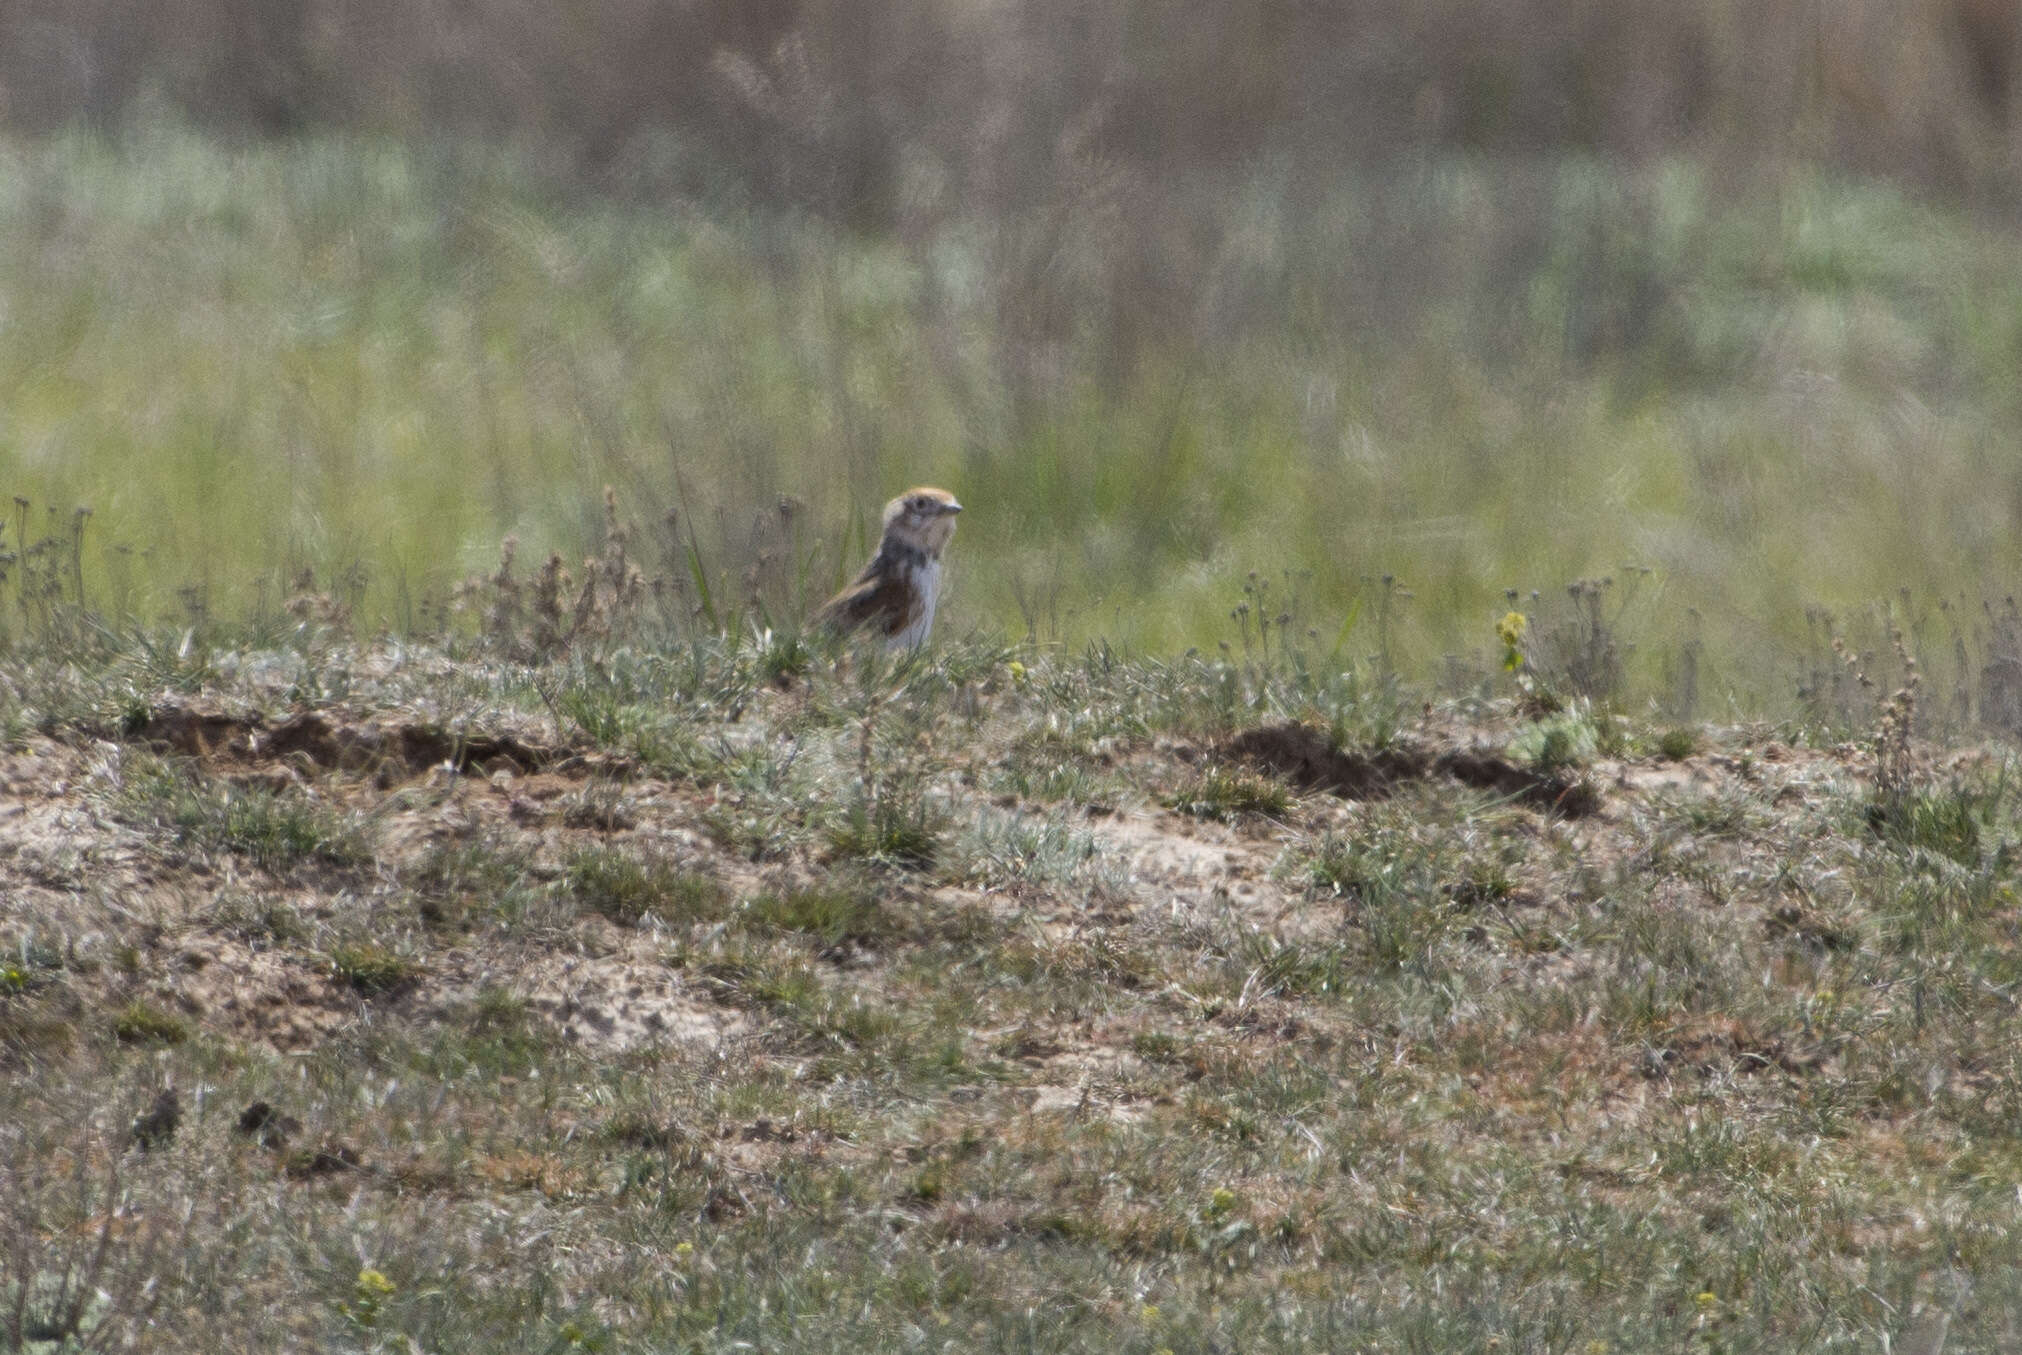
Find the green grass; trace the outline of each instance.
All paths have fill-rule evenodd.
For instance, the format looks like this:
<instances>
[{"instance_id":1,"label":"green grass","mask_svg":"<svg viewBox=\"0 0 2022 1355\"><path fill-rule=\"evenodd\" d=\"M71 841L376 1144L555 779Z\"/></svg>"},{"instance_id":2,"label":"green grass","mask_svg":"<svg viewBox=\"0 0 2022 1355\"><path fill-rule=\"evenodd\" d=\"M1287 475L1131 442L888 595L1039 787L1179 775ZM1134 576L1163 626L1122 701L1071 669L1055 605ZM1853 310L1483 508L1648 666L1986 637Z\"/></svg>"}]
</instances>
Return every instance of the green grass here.
<instances>
[{"instance_id":1,"label":"green grass","mask_svg":"<svg viewBox=\"0 0 2022 1355\"><path fill-rule=\"evenodd\" d=\"M1996 821L2008 789L2004 781L1990 786L1956 782L1948 786L1916 786L1892 794L1878 793L1865 808L1867 823L1883 840L1905 851L1931 853L1968 867L1979 866L1987 829Z\"/></svg>"},{"instance_id":2,"label":"green grass","mask_svg":"<svg viewBox=\"0 0 2022 1355\"><path fill-rule=\"evenodd\" d=\"M1292 806L1292 792L1280 782L1239 767L1211 764L1197 774L1190 777L1167 797L1166 804L1182 813L1199 818L1223 820L1255 815L1280 817Z\"/></svg>"},{"instance_id":3,"label":"green grass","mask_svg":"<svg viewBox=\"0 0 2022 1355\"><path fill-rule=\"evenodd\" d=\"M736 919L741 927L760 934L783 931L803 934L827 947L848 943L873 945L890 940L900 931L897 922L869 885L837 882L759 895L741 905Z\"/></svg>"},{"instance_id":4,"label":"green grass","mask_svg":"<svg viewBox=\"0 0 2022 1355\"><path fill-rule=\"evenodd\" d=\"M370 823L295 790L276 791L260 785L236 785L189 764L137 754L112 793L116 813L159 836L171 850L182 853L234 852L267 870L282 874L312 864L351 869L371 860Z\"/></svg>"},{"instance_id":5,"label":"green grass","mask_svg":"<svg viewBox=\"0 0 2022 1355\"><path fill-rule=\"evenodd\" d=\"M412 959L395 953L375 943L364 942L333 948L329 961L331 971L336 978L360 994L370 997L392 995L410 986L422 975L423 967Z\"/></svg>"},{"instance_id":6,"label":"green grass","mask_svg":"<svg viewBox=\"0 0 2022 1355\"><path fill-rule=\"evenodd\" d=\"M112 1019L112 1033L121 1043L146 1046L171 1046L183 1044L194 1033L188 1021L147 1002L137 1000L127 1004Z\"/></svg>"},{"instance_id":7,"label":"green grass","mask_svg":"<svg viewBox=\"0 0 2022 1355\"><path fill-rule=\"evenodd\" d=\"M1697 730L1686 726L1675 726L1664 730L1658 735L1655 746L1659 754L1667 761L1684 761L1700 749L1700 736Z\"/></svg>"},{"instance_id":8,"label":"green grass","mask_svg":"<svg viewBox=\"0 0 2022 1355\"><path fill-rule=\"evenodd\" d=\"M943 832L943 817L919 786L888 782L879 786L875 794L855 796L831 821L826 832L829 845L838 858L890 863L904 867L923 867L932 863L940 849Z\"/></svg>"},{"instance_id":9,"label":"green grass","mask_svg":"<svg viewBox=\"0 0 2022 1355\"><path fill-rule=\"evenodd\" d=\"M580 907L621 925L636 926L651 916L677 923L720 916L727 905L722 885L704 875L679 869L663 861L643 860L615 847L591 847L578 850L570 861L562 885Z\"/></svg>"},{"instance_id":10,"label":"green grass","mask_svg":"<svg viewBox=\"0 0 2022 1355\"><path fill-rule=\"evenodd\" d=\"M115 613L290 617L279 607L298 564L363 622L425 629L463 577L490 574L509 535L527 581L553 548L573 572L603 543L603 487L611 485L662 617L729 616L780 626L757 652L766 675L787 680L808 661L790 624L857 562L879 502L907 482L945 480L970 506L954 549L949 625L1153 651L1294 643L1425 672L1450 652L1493 668L1504 589L1543 591L1523 607L1560 615L1555 669L1577 676L1617 653L1641 689L1674 687L1690 646L1697 692L1784 699L1812 604L1849 616L1900 589L1977 606L1984 583L2022 566L2016 505L1986 491L2017 431L2022 269L2014 236L1875 184L1805 173L1736 194L1686 162L1628 171L1577 159L1521 168L1453 157L1410 179L1343 183L1331 209L1297 218L1269 179L1201 210L1231 226L1214 270L1231 292L1226 326L1141 344L1126 370L1104 368L1100 321L1114 277L1088 258L1042 383L1014 302L1018 278L990 266L1006 224L955 220L912 247L810 224L545 193L530 168L497 151L340 138L229 146L168 127L109 141L79 134L10 145L1 195L0 480L34 506L6 536L56 540L50 583L71 590L72 505L88 505L74 571L89 605ZM1391 265L1414 289L1375 307L1355 299L1407 238ZM1569 600L1561 585L1606 576L1623 585ZM1657 571L1631 591L1628 564Z\"/></svg>"},{"instance_id":11,"label":"green grass","mask_svg":"<svg viewBox=\"0 0 2022 1355\"><path fill-rule=\"evenodd\" d=\"M1956 1349L1998 1349L2018 1316L2011 996L2018 986L2016 804L1996 761L1908 759L1901 814L1876 818L1871 761L1860 747L1807 748L1760 728L1710 727L1689 797L1609 778L1602 813L1569 821L1536 804L1402 771L1383 799L1203 794L1198 781L1231 725L1279 720L1299 688L1291 655L1157 661L1028 652L1011 678L993 647L951 645L888 674L872 713L860 666L820 661L779 690L742 636L685 655L682 684L732 697L699 713L668 707L710 757L670 776L590 744L536 777L461 778L306 768L298 794L377 824L363 865L254 875L246 850L173 845L176 797L223 794L198 768L101 748L100 707L53 684L93 689L131 656L83 655L47 689L62 757L87 810L46 841L24 827L0 929L0 1179L0 1312L47 1316L51 1269L81 1276L80 1340L194 1349L897 1350L921 1345L1068 1351L1431 1349L1869 1351L1948 1311ZM439 728L445 709L522 721L547 708L516 665L390 649L362 657L340 728ZM935 800L944 846L930 866L836 862L822 829L856 788L867 730ZM1396 738L1431 751L1499 748L1527 724L1514 696L1437 702ZM711 837L712 816L740 798L790 828L759 861ZM227 650L194 696L229 707L269 682L276 654ZM182 1126L146 1155L127 1151L130 1123L163 1084L182 1089ZM1036 789L1061 765L1101 777L1107 801L1007 799L1005 767ZM639 681L616 653L592 648L539 669L542 680ZM235 1126L260 1101L297 1128L271 1143ZM1364 674L1360 699L1390 711L1424 704ZM1624 746L1654 747L1665 726L1616 716ZM91 862L79 885L54 872L59 849ZM1342 699L1342 727L1383 724Z\"/></svg>"},{"instance_id":12,"label":"green grass","mask_svg":"<svg viewBox=\"0 0 2022 1355\"><path fill-rule=\"evenodd\" d=\"M2022 269L2012 233L1862 182L1805 176L1733 190L1693 167L1428 160L1410 178L1344 182L1298 230L1267 177L1236 205L1199 319L1107 365L1101 318L1128 270L1064 244L1073 302L1040 340L998 253L1014 225L954 220L909 244L713 208L552 196L511 156L338 138L228 147L173 129L0 149L0 469L24 498L0 606L10 848L0 861L0 1345L52 1329L104 1348L534 1350L1499 1351L1905 1349L1942 1313L1955 1350L2002 1349L2022 1317L2016 1267L2017 808L2001 775L1940 777L1906 753L1885 796L1863 760L1877 704L1820 641L1878 649L1877 597L1927 650L1924 719L1957 730L1994 630L1977 591L2022 563L2004 459L2022 419ZM1217 761L1228 734L1291 719L1348 749L1499 750L1548 773L1641 747L1693 761L1694 794L1670 801L1598 774L1580 819L1424 776L1353 803ZM863 553L876 504L915 479L947 481L967 504L940 643L903 662L807 645L792 622ZM173 761L131 744L167 703L414 733L529 726L555 755L537 771L338 770L241 748ZM162 1084L184 1089L184 1127L145 1159L124 1150L132 1113ZM232 1127L259 1100L302 1126L272 1147ZM1688 695L1803 725L1701 727ZM1504 675L1494 619L1529 613L1520 673ZM1417 250L1386 304L1376 285L1403 237Z\"/></svg>"}]
</instances>

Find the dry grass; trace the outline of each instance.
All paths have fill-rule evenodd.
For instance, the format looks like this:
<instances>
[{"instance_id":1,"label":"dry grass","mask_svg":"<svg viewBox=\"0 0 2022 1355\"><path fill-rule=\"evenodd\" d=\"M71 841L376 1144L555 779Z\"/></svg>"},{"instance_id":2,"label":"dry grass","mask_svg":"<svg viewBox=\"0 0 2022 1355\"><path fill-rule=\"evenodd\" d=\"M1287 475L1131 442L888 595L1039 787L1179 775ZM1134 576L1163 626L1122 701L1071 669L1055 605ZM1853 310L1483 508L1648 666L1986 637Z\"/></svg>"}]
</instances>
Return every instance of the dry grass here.
<instances>
[{"instance_id":1,"label":"dry grass","mask_svg":"<svg viewBox=\"0 0 2022 1355\"><path fill-rule=\"evenodd\" d=\"M1812 751L1769 728L1700 727L1689 745L1649 726L1573 752L1599 803L1580 818L1445 778L1439 747L1528 774L1527 721L1503 703L1388 715L1396 776L1376 798L1346 799L1232 760L1230 733L1285 717L1225 705L1230 681L1298 690L1293 657L1157 665L953 647L879 679L874 757L903 759L941 818L932 859L837 852L831 825L863 768L865 675L821 661L783 683L754 648L701 641L680 663L635 669L621 691L601 649L535 671L370 648L347 651L348 695L319 709L332 736L284 759L329 822L372 825L359 850L331 855L186 825L181 807L273 775L299 658L237 650L123 738L80 695L135 658L115 649L21 688L44 694L0 775L9 832L0 909L0 1180L12 1202L0 1246L0 1333L59 1332L102 1349L903 1349L932 1344L1102 1350L1343 1348L1865 1350L1945 1321L1955 1349L2000 1348L2021 1322L2010 1123L2022 1096L2004 1049L2017 970L2014 799L1997 757L1912 743L1883 750L1918 810L1875 820L1875 743ZM475 762L455 774L431 751L342 766L343 732L426 727L452 706ZM712 754L672 775L625 752L638 706ZM555 709L608 712L609 748ZM1337 690L1311 727L1356 723ZM755 853L721 825L762 823Z\"/></svg>"},{"instance_id":2,"label":"dry grass","mask_svg":"<svg viewBox=\"0 0 2022 1355\"><path fill-rule=\"evenodd\" d=\"M1972 740L2022 727L2022 618L1977 593L2014 564L2022 506L1996 493L2018 417L2011 4L1880 7L1502 3L1196 7L1178 24L1141 7L183 0L150 8L24 0L0 8L0 146L0 466L16 481L0 564L0 1337L6 1349L1452 1351L2013 1349L2020 1336L2017 809L2005 751ZM861 551L862 509L914 479L948 479L969 502L941 649L905 660L824 650L792 625Z\"/></svg>"}]
</instances>

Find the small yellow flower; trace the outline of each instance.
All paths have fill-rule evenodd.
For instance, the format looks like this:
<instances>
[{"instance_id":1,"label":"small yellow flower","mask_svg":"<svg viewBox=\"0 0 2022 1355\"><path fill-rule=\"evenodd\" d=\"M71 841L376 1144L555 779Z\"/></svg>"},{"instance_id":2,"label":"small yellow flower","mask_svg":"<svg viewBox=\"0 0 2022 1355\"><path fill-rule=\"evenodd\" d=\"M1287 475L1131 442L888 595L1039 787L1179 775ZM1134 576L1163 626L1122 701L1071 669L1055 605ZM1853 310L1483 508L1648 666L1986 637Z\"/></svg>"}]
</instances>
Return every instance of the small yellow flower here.
<instances>
[{"instance_id":1,"label":"small yellow flower","mask_svg":"<svg viewBox=\"0 0 2022 1355\"><path fill-rule=\"evenodd\" d=\"M1700 1309L1710 1309L1718 1303L1718 1296L1710 1291L1702 1291L1695 1296L1695 1302Z\"/></svg>"},{"instance_id":2,"label":"small yellow flower","mask_svg":"<svg viewBox=\"0 0 2022 1355\"><path fill-rule=\"evenodd\" d=\"M1218 1217L1227 1213L1234 1208L1238 1201L1238 1197L1235 1192L1222 1186L1212 1192L1209 1201L1209 1212Z\"/></svg>"},{"instance_id":3,"label":"small yellow flower","mask_svg":"<svg viewBox=\"0 0 2022 1355\"><path fill-rule=\"evenodd\" d=\"M362 1267L354 1283L354 1302L338 1306L350 1319L362 1327L371 1328L376 1326L380 1318L381 1301L396 1292L397 1286L379 1270Z\"/></svg>"},{"instance_id":4,"label":"small yellow flower","mask_svg":"<svg viewBox=\"0 0 2022 1355\"><path fill-rule=\"evenodd\" d=\"M1007 670L1014 681L1021 683L1025 680L1027 673L1026 667L1020 661L1012 660L1007 664Z\"/></svg>"},{"instance_id":5,"label":"small yellow flower","mask_svg":"<svg viewBox=\"0 0 2022 1355\"><path fill-rule=\"evenodd\" d=\"M676 1257L684 1259L692 1255L695 1249L693 1242L684 1240L678 1243L673 1250Z\"/></svg>"},{"instance_id":6,"label":"small yellow flower","mask_svg":"<svg viewBox=\"0 0 2022 1355\"><path fill-rule=\"evenodd\" d=\"M1496 633L1505 650L1503 665L1505 672L1519 672L1524 667L1524 657L1521 646L1527 627L1527 618L1521 613L1511 610L1496 624Z\"/></svg>"},{"instance_id":7,"label":"small yellow flower","mask_svg":"<svg viewBox=\"0 0 2022 1355\"><path fill-rule=\"evenodd\" d=\"M1141 1306L1139 1314L1140 1321L1147 1325L1156 1323L1160 1316L1160 1309L1154 1304L1146 1303Z\"/></svg>"}]
</instances>

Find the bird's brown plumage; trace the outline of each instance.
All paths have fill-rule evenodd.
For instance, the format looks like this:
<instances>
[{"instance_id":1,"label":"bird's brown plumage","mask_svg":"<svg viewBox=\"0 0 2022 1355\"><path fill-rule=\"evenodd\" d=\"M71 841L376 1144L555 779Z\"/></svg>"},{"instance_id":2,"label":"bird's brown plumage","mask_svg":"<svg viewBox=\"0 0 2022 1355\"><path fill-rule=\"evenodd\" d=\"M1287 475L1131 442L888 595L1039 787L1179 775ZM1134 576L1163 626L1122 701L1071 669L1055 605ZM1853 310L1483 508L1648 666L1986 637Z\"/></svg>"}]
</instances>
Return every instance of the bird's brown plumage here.
<instances>
[{"instance_id":1,"label":"bird's brown plumage","mask_svg":"<svg viewBox=\"0 0 2022 1355\"><path fill-rule=\"evenodd\" d=\"M872 628L887 637L894 636L916 621L924 605L918 591L894 573L876 573L868 566L854 582L821 608L816 617L817 623L842 631Z\"/></svg>"},{"instance_id":2,"label":"bird's brown plumage","mask_svg":"<svg viewBox=\"0 0 2022 1355\"><path fill-rule=\"evenodd\" d=\"M839 633L866 630L878 634L892 647L914 647L924 642L931 626L937 601L941 553L954 533L954 516L962 510L952 494L934 487L919 487L888 502L883 515L883 534L878 550L852 583L818 609L810 620L813 626Z\"/></svg>"}]
</instances>

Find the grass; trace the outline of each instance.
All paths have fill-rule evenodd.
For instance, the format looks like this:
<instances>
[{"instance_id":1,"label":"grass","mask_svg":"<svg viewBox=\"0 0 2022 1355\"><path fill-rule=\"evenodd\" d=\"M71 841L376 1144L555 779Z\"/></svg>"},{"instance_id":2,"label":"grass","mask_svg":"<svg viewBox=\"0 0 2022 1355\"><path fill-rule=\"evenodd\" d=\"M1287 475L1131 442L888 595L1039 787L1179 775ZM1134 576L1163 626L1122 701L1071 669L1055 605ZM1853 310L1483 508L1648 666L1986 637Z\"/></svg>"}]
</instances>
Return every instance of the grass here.
<instances>
[{"instance_id":1,"label":"grass","mask_svg":"<svg viewBox=\"0 0 2022 1355\"><path fill-rule=\"evenodd\" d=\"M1168 797L1167 804L1180 812L1199 818L1224 820L1253 815L1283 816L1294 802L1290 790L1278 781L1240 768L1211 763L1198 774L1189 778Z\"/></svg>"},{"instance_id":2,"label":"grass","mask_svg":"<svg viewBox=\"0 0 2022 1355\"><path fill-rule=\"evenodd\" d=\"M917 867L932 864L940 848L942 817L925 795L914 788L885 784L875 796L865 795L855 798L831 821L827 836L832 849L839 857Z\"/></svg>"},{"instance_id":3,"label":"grass","mask_svg":"<svg viewBox=\"0 0 2022 1355\"><path fill-rule=\"evenodd\" d=\"M334 977L363 996L374 997L390 995L409 987L423 974L423 968L418 962L394 953L374 943L338 946L330 954L330 967Z\"/></svg>"},{"instance_id":4,"label":"grass","mask_svg":"<svg viewBox=\"0 0 2022 1355\"><path fill-rule=\"evenodd\" d=\"M1675 726L1664 730L1657 736L1656 749L1666 760L1675 762L1687 759L1700 749L1700 737L1696 730L1686 726Z\"/></svg>"},{"instance_id":5,"label":"grass","mask_svg":"<svg viewBox=\"0 0 2022 1355\"><path fill-rule=\"evenodd\" d=\"M543 683L598 682L645 709L655 682L717 695L665 713L708 757L658 768L575 729L574 762L525 778L302 766L293 797L372 829L355 864L276 872L216 832L217 766L104 748L94 702L64 698L26 753L91 814L9 856L0 1007L0 1173L14 1206L0 1226L0 1292L48 1316L45 1237L89 1238L105 1189L133 1202L105 1247L63 1252L94 1298L74 1324L108 1348L720 1349L881 1350L934 1342L1047 1350L1590 1349L1871 1350L1945 1314L1958 1349L1997 1348L2022 1309L2013 1274L2012 1108L2022 1097L2002 1045L2016 983L2016 808L2000 766L1905 743L1890 764L1905 811L1876 820L1873 759L1861 744L1809 747L1766 727L1702 726L1691 796L1635 787L1666 727L1622 715L1601 814L1570 820L1532 803L1401 770L1381 799L1302 793L1212 761L1231 727L1283 719L1300 683L1291 654L1165 661L1024 651L1014 677L995 648L950 645L885 676L872 712L860 668L822 660L778 688L744 638L723 636L662 667L593 648L537 667ZM512 665L389 650L359 662L335 728L439 728L446 708L571 730ZM840 860L826 830L861 781L866 732L942 818L932 861ZM1522 695L1414 703L1364 671L1342 727L1389 728L1398 747L1504 748L1527 727ZM224 647L193 700L238 709L279 676L267 652ZM127 1151L130 1122L164 1084L183 1089L179 1132L144 1155ZM783 829L758 860L711 826L736 801ZM89 689L128 661L116 650L77 658L64 681ZM90 868L63 876L41 862L60 847ZM259 1104L273 1138L234 1127ZM1248 790L1204 792L1211 768Z\"/></svg>"},{"instance_id":6,"label":"grass","mask_svg":"<svg viewBox=\"0 0 2022 1355\"><path fill-rule=\"evenodd\" d=\"M595 847L580 849L570 861L563 884L582 909L624 926L636 926L651 916L675 923L721 916L725 906L723 889L713 879L657 861L643 861L616 847Z\"/></svg>"},{"instance_id":7,"label":"grass","mask_svg":"<svg viewBox=\"0 0 2022 1355\"><path fill-rule=\"evenodd\" d=\"M1209 213L1216 289L1194 319L1108 363L1102 318L1128 281L1087 244L1062 244L1065 308L1040 326L1002 252L1017 224L953 218L902 241L729 208L554 197L512 156L335 137L228 147L176 128L0 148L0 467L21 495L0 590L0 822L0 1337L135 1349L1340 1351L1931 1349L2004 1349L2022 1318L2016 1267L2017 810L1999 751L1913 741L1999 722L2013 618L1977 596L2017 563L2016 504L1992 493L2017 424L2014 232L1867 182L1802 174L1734 190L1693 165L1429 158L1407 177L1359 169L1301 215L1267 174ZM868 549L868 512L909 480L946 480L968 504L937 647L910 658L833 650L793 625ZM1222 760L1229 735L1293 720L1345 755L1398 751L1393 780L1352 801ZM1542 775L1580 769L1588 814L1462 787L1438 771L1491 750ZM345 747L426 749L361 765L262 741L310 713ZM179 1087L182 1127L145 1156L127 1151L135 1109ZM145 742L175 710L196 733L174 758ZM441 758L482 735L501 751L452 775ZM234 1128L260 1104L288 1142Z\"/></svg>"},{"instance_id":8,"label":"grass","mask_svg":"<svg viewBox=\"0 0 2022 1355\"><path fill-rule=\"evenodd\" d=\"M1220 321L1145 344L1121 371L1103 363L1104 264L1065 301L1053 381L1037 382L1017 273L992 270L1012 225L954 219L911 244L790 220L546 193L532 167L497 152L333 137L229 147L170 125L112 141L80 134L11 144L0 210L0 384L8 409L0 476L34 507L8 524L10 549L53 541L48 585L112 614L191 620L257 614L286 629L347 608L363 626L489 625L458 585L497 573L499 540L518 539L519 629L533 637L543 561L556 550L580 591L606 542L605 485L614 488L646 610L670 622L700 615L751 627L757 666L786 681L808 661L791 623L858 563L877 504L905 482L948 481L970 506L952 556L949 625L1155 653L1284 645L1421 674L1452 653L1491 669L1507 591L1534 614L1540 669L1582 691L1623 682L1673 703L1781 702L1817 605L1853 622L1904 586L1934 617L1926 663L1949 662L1953 628L1972 643L1982 584L2020 565L2014 505L1983 491L2015 429L2021 274L2011 232L1871 183L1804 172L1739 193L1681 160L1630 171L1576 158L1524 166L1453 156L1410 176L1349 180L1307 215L1268 177L1202 205L1222 233ZM604 733L661 749L654 722L566 705ZM50 607L23 574L8 582L21 626ZM1292 306L1282 297L1394 293L1385 305ZM572 633L571 590L541 645Z\"/></svg>"},{"instance_id":9,"label":"grass","mask_svg":"<svg viewBox=\"0 0 2022 1355\"><path fill-rule=\"evenodd\" d=\"M738 915L738 925L759 934L781 931L804 934L826 946L888 942L901 933L898 923L870 887L843 882L759 895L743 904Z\"/></svg>"},{"instance_id":10,"label":"grass","mask_svg":"<svg viewBox=\"0 0 2022 1355\"><path fill-rule=\"evenodd\" d=\"M193 1029L186 1020L144 1001L129 1002L114 1015L111 1025L113 1035L123 1044L147 1046L178 1046L190 1038Z\"/></svg>"},{"instance_id":11,"label":"grass","mask_svg":"<svg viewBox=\"0 0 2022 1355\"><path fill-rule=\"evenodd\" d=\"M491 837L451 838L431 845L403 874L420 918L432 926L453 929L474 929L491 922L506 922L540 915L548 893L547 885L533 876L534 856L521 841L503 835Z\"/></svg>"},{"instance_id":12,"label":"grass","mask_svg":"<svg viewBox=\"0 0 2022 1355\"><path fill-rule=\"evenodd\" d=\"M1957 783L1944 787L1914 786L1892 794L1877 794L1866 807L1866 820L1879 837L1900 849L1930 853L1968 867L1979 866L1986 826L1998 818L2000 803L2007 792L2006 784L1984 785Z\"/></svg>"},{"instance_id":13,"label":"grass","mask_svg":"<svg viewBox=\"0 0 2022 1355\"><path fill-rule=\"evenodd\" d=\"M124 772L112 796L115 809L123 818L160 836L172 851L199 854L225 852L241 855L263 869L282 874L313 863L347 869L371 860L370 824L296 792L274 790L258 785L234 785L177 762L142 755Z\"/></svg>"}]
</instances>

